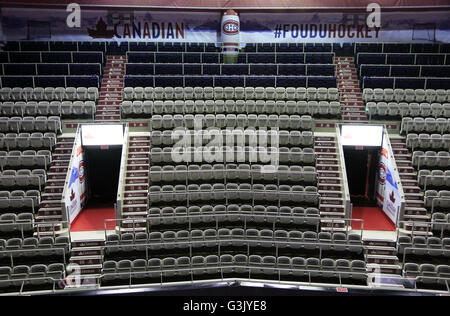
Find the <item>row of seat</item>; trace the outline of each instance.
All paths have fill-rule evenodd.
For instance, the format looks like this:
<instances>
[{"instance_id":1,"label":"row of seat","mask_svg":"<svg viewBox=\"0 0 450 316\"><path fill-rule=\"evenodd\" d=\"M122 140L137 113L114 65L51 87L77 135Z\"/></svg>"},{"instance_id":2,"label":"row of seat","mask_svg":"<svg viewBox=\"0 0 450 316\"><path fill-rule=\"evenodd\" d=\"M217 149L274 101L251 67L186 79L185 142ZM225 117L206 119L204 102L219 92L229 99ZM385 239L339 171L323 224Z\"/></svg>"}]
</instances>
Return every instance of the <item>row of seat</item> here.
<instances>
[{"instance_id":1,"label":"row of seat","mask_svg":"<svg viewBox=\"0 0 450 316\"><path fill-rule=\"evenodd\" d=\"M396 77L379 77L365 76L360 78L360 85L363 90L367 88L374 89L400 89L407 90L405 89L426 90L450 90L450 78L444 77L445 78L433 77L402 77L404 76ZM423 98L416 95L416 102L425 102ZM430 99L430 104L435 99ZM389 102L390 98L384 101ZM382 101L384 100L375 100L378 101Z\"/></svg>"},{"instance_id":2,"label":"row of seat","mask_svg":"<svg viewBox=\"0 0 450 316\"><path fill-rule=\"evenodd\" d=\"M213 64L191 63L127 63L125 70L126 75L282 75L333 76L335 73L335 68L333 64L319 65L321 64L252 64L248 63L234 64Z\"/></svg>"},{"instance_id":3,"label":"row of seat","mask_svg":"<svg viewBox=\"0 0 450 316\"><path fill-rule=\"evenodd\" d=\"M239 53L237 60L237 63L242 64L333 64L334 53L275 53ZM169 52L137 52L131 51L127 53L127 63L190 63L213 64L219 64L224 62L223 54L219 53L205 53Z\"/></svg>"},{"instance_id":4,"label":"row of seat","mask_svg":"<svg viewBox=\"0 0 450 316\"><path fill-rule=\"evenodd\" d=\"M435 212L432 215L432 232L433 230L435 236L449 236L450 238L450 218L447 213ZM448 239L445 244L448 245ZM443 242L444 244L444 239Z\"/></svg>"},{"instance_id":5,"label":"row of seat","mask_svg":"<svg viewBox=\"0 0 450 316\"><path fill-rule=\"evenodd\" d=\"M425 193L425 206L433 210L431 211L445 212L449 212L450 210L450 191L448 190L443 190L439 191L435 190L426 190Z\"/></svg>"},{"instance_id":6,"label":"row of seat","mask_svg":"<svg viewBox=\"0 0 450 316\"><path fill-rule=\"evenodd\" d=\"M299 185L289 186L291 185L283 185L267 184L269 185L243 183L239 184L235 183L229 183L225 184L221 183L209 184L204 183L200 185L195 184L183 185L165 185L161 186L153 185L149 187L149 202L153 203L190 200L188 201L229 200L235 200L250 201L248 200L264 201L301 202L316 205L320 202L317 187L311 186L304 187ZM0 177L0 185L2 182L2 177Z\"/></svg>"},{"instance_id":7,"label":"row of seat","mask_svg":"<svg viewBox=\"0 0 450 316\"><path fill-rule=\"evenodd\" d=\"M425 151L427 152L419 151L414 151L412 158L413 165L417 170L426 169L436 169L440 168L446 170L450 165L450 155L448 151L441 151L437 152L433 151Z\"/></svg>"},{"instance_id":8,"label":"row of seat","mask_svg":"<svg viewBox=\"0 0 450 316\"><path fill-rule=\"evenodd\" d=\"M445 118L441 117L436 119L432 118L414 117L415 118L408 117L402 118L401 127L401 131L400 129L401 134L405 134L421 132L434 133L442 133L440 134L450 133L450 118Z\"/></svg>"},{"instance_id":9,"label":"row of seat","mask_svg":"<svg viewBox=\"0 0 450 316\"><path fill-rule=\"evenodd\" d=\"M363 97L364 101L368 102L372 101L379 102L383 101L386 102L402 102L411 103L416 102L420 103L425 102L431 103L436 102L441 103L450 102L450 89L445 90L445 89L400 89L384 88L386 89L378 88L373 89L371 88L363 88Z\"/></svg>"},{"instance_id":10,"label":"row of seat","mask_svg":"<svg viewBox=\"0 0 450 316\"><path fill-rule=\"evenodd\" d=\"M419 170L418 174L418 178L419 186L423 187L426 191L427 188L431 189L433 188L442 189L446 188L450 189L450 170L429 170L423 169L425 170Z\"/></svg>"},{"instance_id":11,"label":"row of seat","mask_svg":"<svg viewBox=\"0 0 450 316\"><path fill-rule=\"evenodd\" d=\"M61 75L37 76L30 76L26 75L18 76L4 75L6 76L0 76L1 87L6 87L13 88L17 87L21 88L40 87L51 87L55 88L60 87L72 87L76 88L81 87L87 88L92 87L100 88L100 77L97 75L71 75L67 76Z\"/></svg>"},{"instance_id":12,"label":"row of seat","mask_svg":"<svg viewBox=\"0 0 450 316\"><path fill-rule=\"evenodd\" d=\"M0 213L19 213L25 211L31 212L35 212L38 208L40 203L40 192L37 190L29 190L25 191L19 190L15 190L11 192L7 191L0 191Z\"/></svg>"},{"instance_id":13,"label":"row of seat","mask_svg":"<svg viewBox=\"0 0 450 316\"><path fill-rule=\"evenodd\" d=\"M5 133L0 133L0 149L6 149L7 151L16 149L19 150L23 150L31 148L38 150L40 149L51 150L55 147L56 143L56 134L52 132L40 133L42 132L35 132L33 133Z\"/></svg>"},{"instance_id":14,"label":"row of seat","mask_svg":"<svg viewBox=\"0 0 450 316\"><path fill-rule=\"evenodd\" d=\"M367 107L369 116L372 117L388 118L397 117L411 117L434 118L432 119L442 118L446 119L450 118L450 103L440 104L442 103L431 103L433 104L425 103L411 103L409 104L404 102L400 103L392 102L386 103L388 102L367 102Z\"/></svg>"},{"instance_id":15,"label":"row of seat","mask_svg":"<svg viewBox=\"0 0 450 316\"><path fill-rule=\"evenodd\" d=\"M0 88L0 100L3 101L48 101L57 100L61 101L68 100L73 101L77 100L82 101L96 101L99 97L99 92L97 87L47 87L12 87L14 88L6 87Z\"/></svg>"},{"instance_id":16,"label":"row of seat","mask_svg":"<svg viewBox=\"0 0 450 316\"><path fill-rule=\"evenodd\" d=\"M106 241L105 246L125 245L137 245L151 243L159 244L167 242L167 243L204 242L211 241L217 239L240 241L248 240L252 244L258 243L258 240L263 241L275 241L285 246L291 242L293 247L295 243L320 243L328 245L334 245L336 249L345 248L346 244L355 246L362 246L362 242L361 235L354 233L348 234L337 232L334 233L324 232L319 233L311 231L302 232L297 230L285 231L287 230L252 229L232 228L234 229L223 228L218 229L209 229L203 230L195 229L190 231L186 230L161 232L153 231L149 233L140 232L138 233L108 234Z\"/></svg>"},{"instance_id":17,"label":"row of seat","mask_svg":"<svg viewBox=\"0 0 450 316\"><path fill-rule=\"evenodd\" d=\"M254 146L263 142L274 146L278 144L284 146L312 147L314 140L313 132L309 131L305 131L269 130L270 131L252 129L252 128L232 130L228 129L220 129L213 127L218 125L208 122L207 127L212 127L207 130L194 131L181 129L158 131L159 130L152 131L150 139L152 146L168 146L177 144L179 146L189 146L192 144L200 144L205 145L211 142L211 140L217 137L225 144L228 139L227 137L237 138L237 141ZM233 124L227 120L227 127L238 127L229 125ZM219 139L214 142L219 146ZM211 120L215 121L213 114ZM204 120L208 121L208 117Z\"/></svg>"},{"instance_id":18,"label":"row of seat","mask_svg":"<svg viewBox=\"0 0 450 316\"><path fill-rule=\"evenodd\" d=\"M415 77L450 77L450 66L440 65L390 65L386 64L378 65L373 65L361 64L358 71L359 76L369 76L388 77L392 76Z\"/></svg>"},{"instance_id":19,"label":"row of seat","mask_svg":"<svg viewBox=\"0 0 450 316\"><path fill-rule=\"evenodd\" d=\"M429 288L434 289L436 288L440 290L447 291L450 285L450 265L440 265L436 266L432 264L426 264L406 263L403 267L402 275L406 278L412 279L416 279L415 285L419 288Z\"/></svg>"},{"instance_id":20,"label":"row of seat","mask_svg":"<svg viewBox=\"0 0 450 316\"><path fill-rule=\"evenodd\" d=\"M61 118L58 116L53 116L47 117L41 116L33 117L29 116L23 117L10 117L12 118L2 116L0 119L0 133L15 132L44 132L49 131L60 135L62 126L61 122Z\"/></svg>"},{"instance_id":21,"label":"row of seat","mask_svg":"<svg viewBox=\"0 0 450 316\"><path fill-rule=\"evenodd\" d=\"M448 65L450 61L449 61L447 57L449 54L444 53L440 54L407 53L365 53L361 52L356 54L355 60L355 64L359 65L362 64L370 64L379 65L383 64L400 65Z\"/></svg>"},{"instance_id":22,"label":"row of seat","mask_svg":"<svg viewBox=\"0 0 450 316\"><path fill-rule=\"evenodd\" d=\"M11 213L0 214L0 238L10 238L17 237L21 238L28 237L33 235L34 229L33 222L34 224L34 218L33 214L26 212L28 213L21 213L17 214Z\"/></svg>"},{"instance_id":23,"label":"row of seat","mask_svg":"<svg viewBox=\"0 0 450 316\"><path fill-rule=\"evenodd\" d=\"M31 290L43 289L51 290L57 288L57 283L65 278L66 272L64 264L60 263L53 263L48 265L42 264L35 264L30 267L26 265L19 265L12 268L10 267L0 267L0 291L3 292L26 292L28 288Z\"/></svg>"},{"instance_id":24,"label":"row of seat","mask_svg":"<svg viewBox=\"0 0 450 316\"><path fill-rule=\"evenodd\" d=\"M421 248L419 249L414 249L416 254L422 254L439 255L443 254L440 250L447 250L449 251L445 256L450 257L450 238L429 237L419 236L409 237L411 236L400 236L397 242L398 246L398 253L402 255L405 253L405 248ZM433 254L433 249L435 251Z\"/></svg>"},{"instance_id":25,"label":"row of seat","mask_svg":"<svg viewBox=\"0 0 450 316\"><path fill-rule=\"evenodd\" d=\"M7 152L5 151L0 151L0 167L2 171L5 169L42 169L46 170L50 166L52 153L48 150L40 150L36 152L35 150L26 150L22 152L17 150Z\"/></svg>"},{"instance_id":26,"label":"row of seat","mask_svg":"<svg viewBox=\"0 0 450 316\"><path fill-rule=\"evenodd\" d=\"M43 249L56 248L61 248L65 249L65 253L68 253L70 249L70 241L68 237L64 236L59 236L54 238L52 237L40 237L42 238L28 237L23 239L21 238L0 239L0 258L2 259L8 256L8 251L24 250ZM25 254L18 252L13 254L14 258Z\"/></svg>"},{"instance_id":27,"label":"row of seat","mask_svg":"<svg viewBox=\"0 0 450 316\"><path fill-rule=\"evenodd\" d=\"M413 133L408 133L407 136L406 143L407 147L413 150L420 149L426 150L428 149L433 150L437 150L441 149L450 150L450 134L443 134L445 135L437 134L431 134L423 133L419 134Z\"/></svg>"},{"instance_id":28,"label":"row of seat","mask_svg":"<svg viewBox=\"0 0 450 316\"><path fill-rule=\"evenodd\" d=\"M38 116L60 116L64 118L79 117L77 118L92 117L97 109L94 101L49 101L40 101L39 103L35 101L23 102L24 101L12 102L8 101L6 102L0 103L0 115L8 117L27 116L35 117Z\"/></svg>"},{"instance_id":29,"label":"row of seat","mask_svg":"<svg viewBox=\"0 0 450 316\"><path fill-rule=\"evenodd\" d=\"M150 155L150 165L161 165L172 164L176 162L180 164L184 164L194 162L203 162L210 163L215 162L220 163L225 162L256 163L261 162L266 163L272 159L277 160L279 164L288 165L315 165L316 156L313 148L285 147L281 147L277 148L273 147L266 148L262 147L252 147L248 146L244 147L218 146L220 147L200 147L196 148L192 147L180 147L176 148L170 147L166 147L162 148L156 147L151 148Z\"/></svg>"},{"instance_id":30,"label":"row of seat","mask_svg":"<svg viewBox=\"0 0 450 316\"><path fill-rule=\"evenodd\" d=\"M116 51L118 43L107 41L37 41L33 40L29 41L24 40L20 41L9 41L5 43L4 51L96 51L105 52ZM180 51L205 52L203 51L217 52L218 50L215 43L197 42L161 42L141 41L137 42L129 41L124 41L119 44L126 51L164 51L171 52Z\"/></svg>"},{"instance_id":31,"label":"row of seat","mask_svg":"<svg viewBox=\"0 0 450 316\"><path fill-rule=\"evenodd\" d=\"M367 42L365 43L355 43L355 53L399 53L398 57L408 56L408 54L423 53L433 54L440 53L450 53L449 45L444 43L441 44L437 43L372 43Z\"/></svg>"},{"instance_id":32,"label":"row of seat","mask_svg":"<svg viewBox=\"0 0 450 316\"><path fill-rule=\"evenodd\" d=\"M20 41L9 41L5 43L4 50L7 51L99 51L106 52L115 47L114 43L107 41L36 41L22 40ZM350 47L352 52L359 53L400 53L407 54L424 53L433 54L450 52L449 45L445 43L367 43L344 43L344 46ZM217 52L220 48L215 43L199 42L181 42L123 41L121 44L125 51L143 51L176 52ZM242 50L246 52L332 52L338 50L342 45L339 43L334 44L328 43L265 43L246 43Z\"/></svg>"},{"instance_id":33,"label":"row of seat","mask_svg":"<svg viewBox=\"0 0 450 316\"><path fill-rule=\"evenodd\" d=\"M32 63L28 64L20 63L2 63L0 69L0 75L96 75L100 76L102 73L102 69L101 64L78 64L56 63L49 64L39 63L38 64Z\"/></svg>"},{"instance_id":34,"label":"row of seat","mask_svg":"<svg viewBox=\"0 0 450 316\"><path fill-rule=\"evenodd\" d=\"M294 100L325 101L323 100L335 101L339 100L339 94L337 88L296 87L254 87L250 86L246 87L216 86L175 87L169 86L164 87L152 86L138 87L124 87L122 94L124 100L223 100L231 100L235 99L240 100Z\"/></svg>"},{"instance_id":35,"label":"row of seat","mask_svg":"<svg viewBox=\"0 0 450 316\"><path fill-rule=\"evenodd\" d=\"M195 100L197 101L189 100L186 101L178 100L176 101L123 101L121 105L121 112L123 117L134 117L151 116L157 114L232 114L240 113L241 114L250 114L254 113L259 114L263 113L274 114L291 114L320 116L339 116L342 107L338 101L286 101L242 100L215 100Z\"/></svg>"},{"instance_id":36,"label":"row of seat","mask_svg":"<svg viewBox=\"0 0 450 316\"><path fill-rule=\"evenodd\" d=\"M184 127L189 129L200 128L204 126L221 128L234 127L242 127L277 128L284 130L297 130L310 131L313 127L313 120L311 116L307 115L282 115L270 114L271 115L262 114L258 115L254 114L245 115L247 114L224 114L210 115L196 114L176 115L167 114L163 115L153 115L150 120L150 130L160 130ZM2 131L1 120L0 116L0 131Z\"/></svg>"},{"instance_id":37,"label":"row of seat","mask_svg":"<svg viewBox=\"0 0 450 316\"><path fill-rule=\"evenodd\" d=\"M266 256L239 254L233 255L226 254L220 256L216 255L185 257L167 257L163 259L153 258L149 260L139 259L132 261L128 260L114 261L107 261L103 263L102 276L102 284L110 284L119 280L132 283L134 281L152 279L156 282L169 281L173 278L181 278L187 280L197 279L198 277L215 278L230 277L234 275L247 278L256 278L260 277L267 278L283 279L287 278L305 282L352 283L356 281L362 285L366 285L367 275L366 265L364 261L358 260L349 261L344 259L335 261L329 258L324 259L280 256Z\"/></svg>"},{"instance_id":38,"label":"row of seat","mask_svg":"<svg viewBox=\"0 0 450 316\"><path fill-rule=\"evenodd\" d=\"M317 179L317 172L315 167L309 166L278 166L270 169L268 168L263 169L263 165L233 164L203 164L201 165L193 164L188 166L180 165L150 166L149 177L151 183L170 182L193 182L217 180L234 180L238 179L245 182L250 180L257 181L271 181L303 183L316 183Z\"/></svg>"},{"instance_id":39,"label":"row of seat","mask_svg":"<svg viewBox=\"0 0 450 316\"><path fill-rule=\"evenodd\" d=\"M0 174L0 188L3 190L10 190L10 191L21 188L37 189L41 190L44 186L46 182L46 173L44 169L36 169L32 170L24 169L20 169L18 170L3 170Z\"/></svg>"},{"instance_id":40,"label":"row of seat","mask_svg":"<svg viewBox=\"0 0 450 316\"><path fill-rule=\"evenodd\" d=\"M182 227L186 227L189 225L203 227L209 224L222 224L227 222L236 224L245 223L248 225L257 224L259 229L264 222L272 227L273 223L278 225L295 227L299 230L302 226L317 230L319 222L319 210L314 207L303 207L297 206L293 207L283 206L280 207L276 206L251 205L241 204L243 205L232 204L226 205L217 204L215 205L190 206L164 207L159 207L151 206L148 210L148 215L147 220L153 229L169 229L173 226ZM240 229L235 229L231 230L231 235L240 234ZM252 230L253 238L256 238ZM266 236L272 233L265 233ZM298 239L298 234L293 233L297 237ZM277 236L277 231L274 235ZM309 234L310 238L313 235ZM176 238L181 238L181 235Z\"/></svg>"},{"instance_id":41,"label":"row of seat","mask_svg":"<svg viewBox=\"0 0 450 316\"><path fill-rule=\"evenodd\" d=\"M25 52L19 51L6 51L0 53L0 59L2 63L73 63L78 64L89 63L93 63L104 64L104 56L103 52L95 52L61 51L58 52L54 51L50 52L42 51L29 51Z\"/></svg>"},{"instance_id":42,"label":"row of seat","mask_svg":"<svg viewBox=\"0 0 450 316\"><path fill-rule=\"evenodd\" d=\"M127 87L219 87L293 87L337 88L337 77L333 76L279 76L269 75L265 76L251 75L230 75L226 76L216 75L126 75L124 78L124 86ZM5 82L4 86L29 86L29 82L28 77L19 77L24 79L17 79L17 77L10 77L3 76L1 82ZM91 86L95 86L95 78L83 81L79 78L77 86L86 86L91 82ZM82 76L76 77L67 77L67 81L71 83L77 78ZM430 86L434 83L430 78ZM38 79L43 77L34 77Z\"/></svg>"}]
</instances>

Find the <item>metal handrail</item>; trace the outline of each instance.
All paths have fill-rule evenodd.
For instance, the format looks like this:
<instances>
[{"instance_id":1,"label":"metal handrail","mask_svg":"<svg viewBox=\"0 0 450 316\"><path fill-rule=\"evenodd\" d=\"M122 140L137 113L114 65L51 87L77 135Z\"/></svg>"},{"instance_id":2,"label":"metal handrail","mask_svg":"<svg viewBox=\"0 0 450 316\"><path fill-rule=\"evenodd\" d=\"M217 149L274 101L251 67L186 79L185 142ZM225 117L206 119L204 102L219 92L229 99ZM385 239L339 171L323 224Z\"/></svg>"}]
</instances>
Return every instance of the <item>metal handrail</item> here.
<instances>
[{"instance_id":1,"label":"metal handrail","mask_svg":"<svg viewBox=\"0 0 450 316\"><path fill-rule=\"evenodd\" d=\"M405 247L403 250L403 266L406 262L406 257L407 253L414 253L415 250L419 250L428 252L433 251L442 251L444 255L445 254L447 253L450 254L450 249L445 249L441 244L441 247L439 248L430 248L429 245L425 245L425 247L415 247L413 246L409 247Z\"/></svg>"},{"instance_id":2,"label":"metal handrail","mask_svg":"<svg viewBox=\"0 0 450 316\"><path fill-rule=\"evenodd\" d=\"M442 176L431 175L427 175L425 176L424 185L424 191L427 191L427 183L429 179L435 179L433 178L443 179L445 180L446 178L450 178L449 176L441 175ZM420 176L419 177L420 179Z\"/></svg>"},{"instance_id":3,"label":"metal handrail","mask_svg":"<svg viewBox=\"0 0 450 316\"><path fill-rule=\"evenodd\" d=\"M124 137L124 142L122 145L121 162L117 192L115 208L115 217L122 217L122 207L124 187L124 182L126 170L126 164L128 152L129 140L129 124L125 122Z\"/></svg>"},{"instance_id":4,"label":"metal handrail","mask_svg":"<svg viewBox=\"0 0 450 316\"><path fill-rule=\"evenodd\" d=\"M6 223L1 223L0 221L0 227L5 226L15 225L16 227L20 227L21 235L23 240L25 238L24 231L24 227L29 226L31 226L31 231L33 228L35 223L37 223L33 220L31 220L25 221L21 220L20 222Z\"/></svg>"},{"instance_id":5,"label":"metal handrail","mask_svg":"<svg viewBox=\"0 0 450 316\"><path fill-rule=\"evenodd\" d=\"M117 277L124 276L128 276L129 280L129 286L132 286L132 277L134 276L154 274L159 274L160 278L160 285L164 284L163 279L163 273L179 274L186 271L191 277L191 281L183 281L193 283L194 281L194 272L197 271L205 272L212 271L212 273L220 271L221 279L224 280L224 270L228 270L231 269L248 270L248 279L252 279L252 270L259 270L265 275L264 271L274 272L274 273L278 272L278 282L281 282L281 272L293 273L297 272L308 276L308 283L311 284L313 275L319 273L331 273L339 278L340 285L342 285L342 277L346 275L349 276L359 276L368 278L368 272L352 272L350 267L350 271L328 270L320 268L316 270L302 269L291 268L269 267L263 265L265 264L257 265L248 264L244 265L238 265L234 264L228 265L224 265L197 267L192 267L191 263L189 268L164 269L162 268L153 270L149 269L145 271L103 273L98 277L98 281L106 278L104 277L113 275Z\"/></svg>"},{"instance_id":6,"label":"metal handrail","mask_svg":"<svg viewBox=\"0 0 450 316\"><path fill-rule=\"evenodd\" d=\"M215 219L216 230L219 226L219 218L222 217L226 218L232 216L243 217L244 222L242 228L247 230L247 217L266 219L279 219L283 218L288 219L300 219L306 221L317 221L316 226L316 232L319 232L320 220L320 216L287 216L275 215L251 214L247 214L240 212L235 213L214 214L204 215L194 215L166 216L158 216L159 219L164 218L188 220L188 225L187 230L191 230L192 224L191 219L196 218L202 219L203 218L210 218ZM149 217L145 218L119 219L107 219L104 221L105 239L107 241L107 223L112 222L120 224L124 222L132 223L133 233L136 233L136 224L145 222L147 231L151 227L150 223L153 219ZM361 241L363 234L364 220L360 219L347 219L329 219L332 224L332 234L334 231L334 222L361 222L361 227L360 231ZM276 220L274 220L272 224L272 230L276 231Z\"/></svg>"},{"instance_id":7,"label":"metal handrail","mask_svg":"<svg viewBox=\"0 0 450 316\"><path fill-rule=\"evenodd\" d=\"M20 295L24 292L28 292L23 290L26 283L30 283L33 281L42 280L49 281L54 284L53 285L52 292L56 292L56 284L64 279L54 279L53 277L49 277L45 276L47 277L38 277L22 278L14 279L0 280L0 284L7 284L11 282L21 282L20 290L19 291L19 295ZM16 292L11 292L14 293ZM5 293L8 294L10 293Z\"/></svg>"},{"instance_id":8,"label":"metal handrail","mask_svg":"<svg viewBox=\"0 0 450 316\"><path fill-rule=\"evenodd\" d=\"M52 236L53 238L57 237L56 234L55 228L57 225L61 225L67 227L69 227L70 224L69 221L59 221L57 222L34 222L34 226L37 233L37 238L40 238L43 231L40 231L39 228L51 225L52 229L51 228ZM70 235L71 235L70 229L68 229L68 237L70 241L71 239Z\"/></svg>"},{"instance_id":9,"label":"metal handrail","mask_svg":"<svg viewBox=\"0 0 450 316\"><path fill-rule=\"evenodd\" d=\"M67 262L66 257L66 248L61 246L62 247L56 246L52 246L52 247L29 249L22 249L6 250L0 251L0 255L3 254L9 255L11 260L11 266L14 266L14 254L33 253L48 252L61 253L63 258L64 266ZM70 250L70 246L68 243L67 248L68 252Z\"/></svg>"},{"instance_id":10,"label":"metal handrail","mask_svg":"<svg viewBox=\"0 0 450 316\"><path fill-rule=\"evenodd\" d=\"M255 247L267 247L268 245L271 247L275 247L275 257L278 257L279 249L283 249L291 247L295 249L307 246L314 247L310 249L319 250L319 259L322 259L322 252L327 246L334 250L334 247L345 247L345 251L351 251L351 249L357 247L363 252L363 244L362 240L358 242L351 243L353 242L347 240L345 243L322 242L318 239L316 242L300 241L279 241L276 237L255 239L245 237L243 238L233 238L233 236L226 238L221 238L217 235L216 238L207 238L197 239L189 237L189 240L184 241L162 242L136 243L136 241L128 244L114 244L102 246L101 251L104 256L108 250L115 249L119 251L126 249L141 249L145 248L145 259L150 260L149 252L153 252L152 248L164 249L168 246L172 246L174 248L186 245L185 249L189 249L189 256L192 257L193 249L196 245L204 246L208 244L212 247L217 248L217 255L221 256L221 247L233 245L233 243L243 244L237 246L247 246L247 255L250 255L250 248ZM297 248L292 246L298 246Z\"/></svg>"},{"instance_id":11,"label":"metal handrail","mask_svg":"<svg viewBox=\"0 0 450 316\"><path fill-rule=\"evenodd\" d=\"M340 137L340 130L339 126L336 126L336 133L337 147L339 151L338 155L339 155L341 171L342 175L344 192L345 200L345 213L348 218L352 218L352 206L347 177L347 173L343 148Z\"/></svg>"}]
</instances>

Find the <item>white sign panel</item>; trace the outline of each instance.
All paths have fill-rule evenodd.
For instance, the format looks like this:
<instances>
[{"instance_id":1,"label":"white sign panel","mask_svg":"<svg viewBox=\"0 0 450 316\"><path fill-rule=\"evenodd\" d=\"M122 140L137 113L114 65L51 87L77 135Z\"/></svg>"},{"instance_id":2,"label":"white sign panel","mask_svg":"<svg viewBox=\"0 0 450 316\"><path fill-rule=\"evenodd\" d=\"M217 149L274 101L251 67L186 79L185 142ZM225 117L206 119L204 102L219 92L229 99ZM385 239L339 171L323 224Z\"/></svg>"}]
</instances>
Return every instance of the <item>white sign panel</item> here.
<instances>
[{"instance_id":1,"label":"white sign panel","mask_svg":"<svg viewBox=\"0 0 450 316\"><path fill-rule=\"evenodd\" d=\"M343 146L381 146L383 138L383 126L358 125L343 125L341 132L341 141Z\"/></svg>"},{"instance_id":2,"label":"white sign panel","mask_svg":"<svg viewBox=\"0 0 450 316\"><path fill-rule=\"evenodd\" d=\"M113 145L123 145L123 125L81 125L82 145L85 146L90 146Z\"/></svg>"}]
</instances>

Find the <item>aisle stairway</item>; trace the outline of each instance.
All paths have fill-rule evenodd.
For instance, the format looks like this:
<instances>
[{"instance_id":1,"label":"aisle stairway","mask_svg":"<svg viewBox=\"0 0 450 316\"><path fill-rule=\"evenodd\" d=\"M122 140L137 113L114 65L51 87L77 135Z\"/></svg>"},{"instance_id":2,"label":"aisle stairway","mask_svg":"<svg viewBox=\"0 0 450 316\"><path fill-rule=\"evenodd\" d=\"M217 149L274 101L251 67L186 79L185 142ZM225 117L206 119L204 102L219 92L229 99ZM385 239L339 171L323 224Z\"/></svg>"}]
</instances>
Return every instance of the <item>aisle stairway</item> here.
<instances>
[{"instance_id":1,"label":"aisle stairway","mask_svg":"<svg viewBox=\"0 0 450 316\"><path fill-rule=\"evenodd\" d=\"M104 70L104 72L100 90L99 102L98 103L95 121L120 121L120 105L122 101L123 79L125 72L126 56L107 56L107 61Z\"/></svg>"},{"instance_id":2,"label":"aisle stairway","mask_svg":"<svg viewBox=\"0 0 450 316\"><path fill-rule=\"evenodd\" d=\"M147 199L149 184L149 170L150 134L149 132L135 132L129 134L128 151L126 165L126 172L123 185L124 185L124 189L122 211L122 218L127 219L132 219L147 218ZM124 221L121 226L125 231L133 229L133 221ZM136 227L142 227L138 230L142 232L145 228L145 223L139 222Z\"/></svg>"},{"instance_id":3,"label":"aisle stairway","mask_svg":"<svg viewBox=\"0 0 450 316\"><path fill-rule=\"evenodd\" d=\"M334 61L340 96L342 118L344 122L367 122L364 103L362 99L362 93L359 86L359 82L353 57L335 57Z\"/></svg>"},{"instance_id":4,"label":"aisle stairway","mask_svg":"<svg viewBox=\"0 0 450 316\"><path fill-rule=\"evenodd\" d=\"M40 208L36 217L35 220L39 226L35 230L35 235L40 237L58 235L63 234L63 226L60 222L62 221L62 213L61 203L64 186L74 142L74 137L71 135L62 135L57 138L55 149L52 154L52 161L47 173L47 180L45 188L41 195L41 199Z\"/></svg>"},{"instance_id":5,"label":"aisle stairway","mask_svg":"<svg viewBox=\"0 0 450 316\"><path fill-rule=\"evenodd\" d=\"M69 287L73 287L78 285L87 286L92 286L96 285L97 278L101 275L101 271L103 259L103 255L101 249L104 245L104 239L90 239L88 240L80 240L72 241L71 245L72 245L70 261L67 272L70 283ZM79 280L73 279L79 275Z\"/></svg>"},{"instance_id":6,"label":"aisle stairway","mask_svg":"<svg viewBox=\"0 0 450 316\"><path fill-rule=\"evenodd\" d=\"M318 174L318 188L321 199L320 205L321 227L322 231L346 232L346 223L339 218L345 218L344 195L343 178L341 170L335 133L321 133L315 132L314 149L316 156L316 167Z\"/></svg>"},{"instance_id":7,"label":"aisle stairway","mask_svg":"<svg viewBox=\"0 0 450 316\"><path fill-rule=\"evenodd\" d=\"M391 136L390 140L401 181L404 190L406 202L405 212L403 217L403 221L410 221L411 224L406 224L403 228L408 232L414 232L414 234L425 234L428 229L430 217L427 213L427 211L424 207L424 195L418 184L418 177L417 172L413 167L411 154L408 150L406 144L406 139L401 136ZM414 222L414 227L411 223Z\"/></svg>"},{"instance_id":8,"label":"aisle stairway","mask_svg":"<svg viewBox=\"0 0 450 316\"><path fill-rule=\"evenodd\" d=\"M376 273L380 273L384 275L400 276L402 271L397 254L397 247L396 240L383 239L365 238L363 237L364 248L365 252L365 260L367 264L368 272Z\"/></svg>"}]
</instances>

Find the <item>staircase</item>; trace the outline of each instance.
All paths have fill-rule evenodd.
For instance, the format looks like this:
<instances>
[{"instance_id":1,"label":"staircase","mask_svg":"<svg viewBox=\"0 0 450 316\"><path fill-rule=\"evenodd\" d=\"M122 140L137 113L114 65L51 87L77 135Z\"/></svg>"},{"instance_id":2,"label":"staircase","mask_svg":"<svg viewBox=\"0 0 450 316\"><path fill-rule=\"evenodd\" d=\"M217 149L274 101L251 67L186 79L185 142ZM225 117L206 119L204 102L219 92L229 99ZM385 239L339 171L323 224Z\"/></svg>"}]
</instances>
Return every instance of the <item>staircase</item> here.
<instances>
[{"instance_id":1,"label":"staircase","mask_svg":"<svg viewBox=\"0 0 450 316\"><path fill-rule=\"evenodd\" d=\"M126 56L107 56L107 61L104 68L104 72L100 90L99 102L98 102L95 121L105 121L120 122L120 106L122 101L123 79L125 72Z\"/></svg>"},{"instance_id":2,"label":"staircase","mask_svg":"<svg viewBox=\"0 0 450 316\"><path fill-rule=\"evenodd\" d=\"M47 173L47 181L44 191L41 196L40 208L36 217L35 220L39 227L35 229L35 235L40 237L57 235L56 236L63 234L63 226L60 222L62 221L62 212L61 203L65 180L67 175L69 164L75 138L72 136L68 136L62 135L57 138L56 147L52 154L52 161Z\"/></svg>"},{"instance_id":3,"label":"staircase","mask_svg":"<svg viewBox=\"0 0 450 316\"><path fill-rule=\"evenodd\" d=\"M122 218L127 219L145 219L147 216L147 200L149 184L149 172L150 134L149 132L133 132L135 133L130 133L128 145L128 149L126 165L126 172L123 185L124 185L124 191L122 203ZM121 227L124 231L133 230L133 221L123 221ZM142 221L134 224L139 227L136 231L145 231L146 226L145 221Z\"/></svg>"},{"instance_id":4,"label":"staircase","mask_svg":"<svg viewBox=\"0 0 450 316\"><path fill-rule=\"evenodd\" d=\"M367 119L365 111L365 106L362 97L362 93L359 86L359 82L353 57L335 57L334 61L338 83L338 87L340 96L342 118L344 122L367 122Z\"/></svg>"},{"instance_id":5,"label":"staircase","mask_svg":"<svg viewBox=\"0 0 450 316\"><path fill-rule=\"evenodd\" d=\"M385 275L400 276L402 269L397 256L397 245L395 240L381 239L367 238L367 239L363 237L363 243L365 260L367 264L367 268L369 273L379 273Z\"/></svg>"},{"instance_id":6,"label":"staircase","mask_svg":"<svg viewBox=\"0 0 450 316\"><path fill-rule=\"evenodd\" d=\"M69 277L72 286L76 286L76 281L72 278L70 278L70 274L79 273L80 281L79 285L86 286L94 286L98 283L96 280L101 274L102 265L103 261L102 248L104 245L104 240L97 239L83 240L72 241L72 245L69 270L73 270L68 272Z\"/></svg>"},{"instance_id":7,"label":"staircase","mask_svg":"<svg viewBox=\"0 0 450 316\"><path fill-rule=\"evenodd\" d=\"M345 217L343 177L340 166L339 155L337 146L335 133L322 133L314 132L314 149L316 157L316 169L318 173L318 190L321 197L320 207L321 225L321 230L329 232L347 232L346 222L338 219Z\"/></svg>"},{"instance_id":8,"label":"staircase","mask_svg":"<svg viewBox=\"0 0 450 316\"><path fill-rule=\"evenodd\" d=\"M413 166L412 161L412 157L407 148L405 138L400 136L391 136L390 140L401 181L404 190L406 202L405 212L402 220L407 221L414 222L414 228L412 224L407 224L403 227L409 235L414 232L415 235L422 234L427 234L430 218L425 208L424 195L418 184L418 175Z\"/></svg>"}]
</instances>

